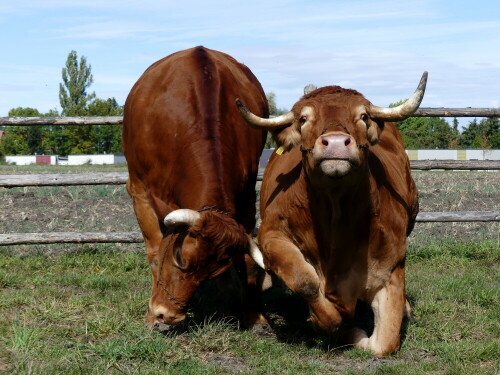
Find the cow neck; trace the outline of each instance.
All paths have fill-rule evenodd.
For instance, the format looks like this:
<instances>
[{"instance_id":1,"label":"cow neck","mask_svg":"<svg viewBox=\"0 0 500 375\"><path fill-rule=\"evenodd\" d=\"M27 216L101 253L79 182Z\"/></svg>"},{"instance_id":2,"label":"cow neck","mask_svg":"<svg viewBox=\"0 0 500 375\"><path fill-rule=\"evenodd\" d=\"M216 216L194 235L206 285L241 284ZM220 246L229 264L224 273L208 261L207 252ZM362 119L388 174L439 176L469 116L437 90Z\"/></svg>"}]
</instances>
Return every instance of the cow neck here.
<instances>
[{"instance_id":1,"label":"cow neck","mask_svg":"<svg viewBox=\"0 0 500 375\"><path fill-rule=\"evenodd\" d=\"M307 184L309 205L319 247L329 253L333 250L344 251L345 246L354 247L360 246L353 246L362 238L366 238L362 232L369 230L369 219L371 215L370 192L370 181L367 169L362 175L359 183L354 186L339 186L327 189L320 189L316 188L310 184Z\"/></svg>"}]
</instances>

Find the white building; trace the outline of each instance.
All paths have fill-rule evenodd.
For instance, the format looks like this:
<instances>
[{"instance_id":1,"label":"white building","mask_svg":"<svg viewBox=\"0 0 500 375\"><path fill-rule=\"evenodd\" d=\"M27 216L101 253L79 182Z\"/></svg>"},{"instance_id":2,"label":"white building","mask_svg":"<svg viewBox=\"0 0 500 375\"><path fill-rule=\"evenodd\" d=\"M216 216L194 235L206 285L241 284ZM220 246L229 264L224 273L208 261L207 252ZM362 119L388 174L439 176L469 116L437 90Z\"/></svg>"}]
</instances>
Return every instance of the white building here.
<instances>
[{"instance_id":1,"label":"white building","mask_svg":"<svg viewBox=\"0 0 500 375\"><path fill-rule=\"evenodd\" d=\"M5 161L10 164L22 165L39 164L44 164L53 165L57 164L58 155L21 155L9 156L5 156Z\"/></svg>"},{"instance_id":2,"label":"white building","mask_svg":"<svg viewBox=\"0 0 500 375\"><path fill-rule=\"evenodd\" d=\"M111 164L126 163L125 157L124 155L110 154L95 154L91 155L68 155L67 162L68 165L74 165L91 164L96 165Z\"/></svg>"},{"instance_id":3,"label":"white building","mask_svg":"<svg viewBox=\"0 0 500 375\"><path fill-rule=\"evenodd\" d=\"M434 149L407 149L406 152L410 160L500 160L500 149Z\"/></svg>"},{"instance_id":4,"label":"white building","mask_svg":"<svg viewBox=\"0 0 500 375\"><path fill-rule=\"evenodd\" d=\"M95 155L70 155L66 158L55 155L25 155L5 156L5 160L7 163L19 165L39 164L58 165L71 165L94 164L111 164L126 163L124 155L116 154L97 154Z\"/></svg>"}]
</instances>

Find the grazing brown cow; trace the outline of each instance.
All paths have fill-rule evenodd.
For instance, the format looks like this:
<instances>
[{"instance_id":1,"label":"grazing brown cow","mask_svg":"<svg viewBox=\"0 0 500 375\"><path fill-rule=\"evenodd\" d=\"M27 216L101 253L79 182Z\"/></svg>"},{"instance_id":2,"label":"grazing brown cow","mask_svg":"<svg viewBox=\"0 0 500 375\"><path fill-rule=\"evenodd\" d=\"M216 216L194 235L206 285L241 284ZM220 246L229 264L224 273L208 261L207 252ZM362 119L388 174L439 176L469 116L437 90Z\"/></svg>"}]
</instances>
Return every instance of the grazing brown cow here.
<instances>
[{"instance_id":1,"label":"grazing brown cow","mask_svg":"<svg viewBox=\"0 0 500 375\"><path fill-rule=\"evenodd\" d=\"M123 130L123 145L129 169L128 191L133 200L134 208L146 245L148 259L152 273L152 293L146 320L151 323L174 325L184 320L189 300L203 281L217 277L234 265L244 285L244 324L249 326L267 323L254 304L255 291L255 263L245 254L252 253L258 262L262 263L262 256L248 235L255 226L255 186L259 159L267 133L249 128L234 105L235 98L242 97L252 109L264 117L268 116L267 99L259 82L247 67L226 54L201 47L197 47L170 55L150 66L133 87L125 103Z\"/></svg>"},{"instance_id":2,"label":"grazing brown cow","mask_svg":"<svg viewBox=\"0 0 500 375\"><path fill-rule=\"evenodd\" d=\"M368 350L378 356L383 356L398 349L403 315L410 312L405 295L405 270L406 238L412 230L418 209L418 196L400 134L391 121L401 120L409 116L419 107L425 88L428 73L424 73L417 91L406 103L396 108L382 108L374 106L358 92L334 86L320 88L307 94L294 105L291 112L274 119L262 119L254 115L238 101L240 111L249 124L257 128L271 130L278 143L286 151L283 155L274 154L266 168L261 189L261 204L262 224L259 231L259 242L267 269L282 279L289 288L308 302L310 309L310 320L317 329L331 333L338 331L342 322L353 317L358 300L365 301L370 304L374 314L374 332L369 338L362 329L342 330L349 343Z\"/></svg>"}]
</instances>

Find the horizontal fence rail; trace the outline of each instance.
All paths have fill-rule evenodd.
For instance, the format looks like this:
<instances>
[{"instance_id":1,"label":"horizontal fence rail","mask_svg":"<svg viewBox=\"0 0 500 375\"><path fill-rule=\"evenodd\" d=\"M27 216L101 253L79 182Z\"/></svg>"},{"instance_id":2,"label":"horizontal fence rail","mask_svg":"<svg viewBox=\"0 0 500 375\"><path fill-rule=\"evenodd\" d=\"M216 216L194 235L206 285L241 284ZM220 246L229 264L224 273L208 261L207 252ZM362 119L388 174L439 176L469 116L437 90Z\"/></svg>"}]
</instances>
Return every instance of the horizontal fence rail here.
<instances>
[{"instance_id":1,"label":"horizontal fence rail","mask_svg":"<svg viewBox=\"0 0 500 375\"><path fill-rule=\"evenodd\" d=\"M0 175L0 187L8 188L34 186L66 186L89 185L116 185L125 184L128 178L128 172L102 172L100 173L60 174L50 174ZM437 160L420 160L418 161L410 161L410 166L414 170L500 170L500 161L493 160L471 161ZM263 173L260 171L257 178L258 182L262 180Z\"/></svg>"},{"instance_id":2,"label":"horizontal fence rail","mask_svg":"<svg viewBox=\"0 0 500 375\"><path fill-rule=\"evenodd\" d=\"M143 238L140 232L52 232L50 233L22 233L0 234L0 246L10 245L43 244L68 243L138 243L143 242Z\"/></svg>"},{"instance_id":3,"label":"horizontal fence rail","mask_svg":"<svg viewBox=\"0 0 500 375\"><path fill-rule=\"evenodd\" d=\"M81 233L75 232L54 232L50 233L24 233L0 234L0 246L15 245L47 244L64 243L139 243L143 242L143 238L140 232L85 232ZM416 218L417 222L480 222L485 222L500 221L500 211L458 211L454 212L420 212Z\"/></svg>"},{"instance_id":4,"label":"horizontal fence rail","mask_svg":"<svg viewBox=\"0 0 500 375\"><path fill-rule=\"evenodd\" d=\"M85 117L0 117L0 126L11 126L52 125L115 125L123 123L123 116L89 116Z\"/></svg>"},{"instance_id":5,"label":"horizontal fence rail","mask_svg":"<svg viewBox=\"0 0 500 375\"><path fill-rule=\"evenodd\" d=\"M0 126L19 126L42 125L114 125L123 123L123 116L89 116L85 117L0 117ZM500 108L469 108L419 108L411 117L500 117Z\"/></svg>"},{"instance_id":6,"label":"horizontal fence rail","mask_svg":"<svg viewBox=\"0 0 500 375\"><path fill-rule=\"evenodd\" d=\"M410 117L500 117L500 108L473 108L467 107L469 108L420 108Z\"/></svg>"},{"instance_id":7,"label":"horizontal fence rail","mask_svg":"<svg viewBox=\"0 0 500 375\"><path fill-rule=\"evenodd\" d=\"M57 174L46 174L6 175L0 175L0 187L9 188L16 187L39 186L67 186L90 185L117 185L126 184L128 177L128 172L101 172L103 173Z\"/></svg>"}]
</instances>

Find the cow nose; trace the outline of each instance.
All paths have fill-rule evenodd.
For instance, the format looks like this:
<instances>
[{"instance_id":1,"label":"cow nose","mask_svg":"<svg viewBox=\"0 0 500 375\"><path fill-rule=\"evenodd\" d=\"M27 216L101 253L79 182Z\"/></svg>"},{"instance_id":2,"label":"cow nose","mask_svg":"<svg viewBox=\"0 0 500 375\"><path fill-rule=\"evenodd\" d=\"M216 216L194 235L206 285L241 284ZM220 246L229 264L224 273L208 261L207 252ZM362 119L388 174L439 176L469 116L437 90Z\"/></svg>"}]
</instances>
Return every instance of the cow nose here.
<instances>
[{"instance_id":1,"label":"cow nose","mask_svg":"<svg viewBox=\"0 0 500 375\"><path fill-rule=\"evenodd\" d=\"M321 136L321 145L325 147L325 148L332 147L334 148L339 147L349 147L349 146L352 142L350 135L344 134L327 134L329 135L325 135Z\"/></svg>"},{"instance_id":2,"label":"cow nose","mask_svg":"<svg viewBox=\"0 0 500 375\"><path fill-rule=\"evenodd\" d=\"M171 325L175 325L179 323L185 319L185 314L179 312L173 311L165 306L161 305L154 305L150 307L150 313L154 318L154 322L156 322Z\"/></svg>"}]
</instances>

